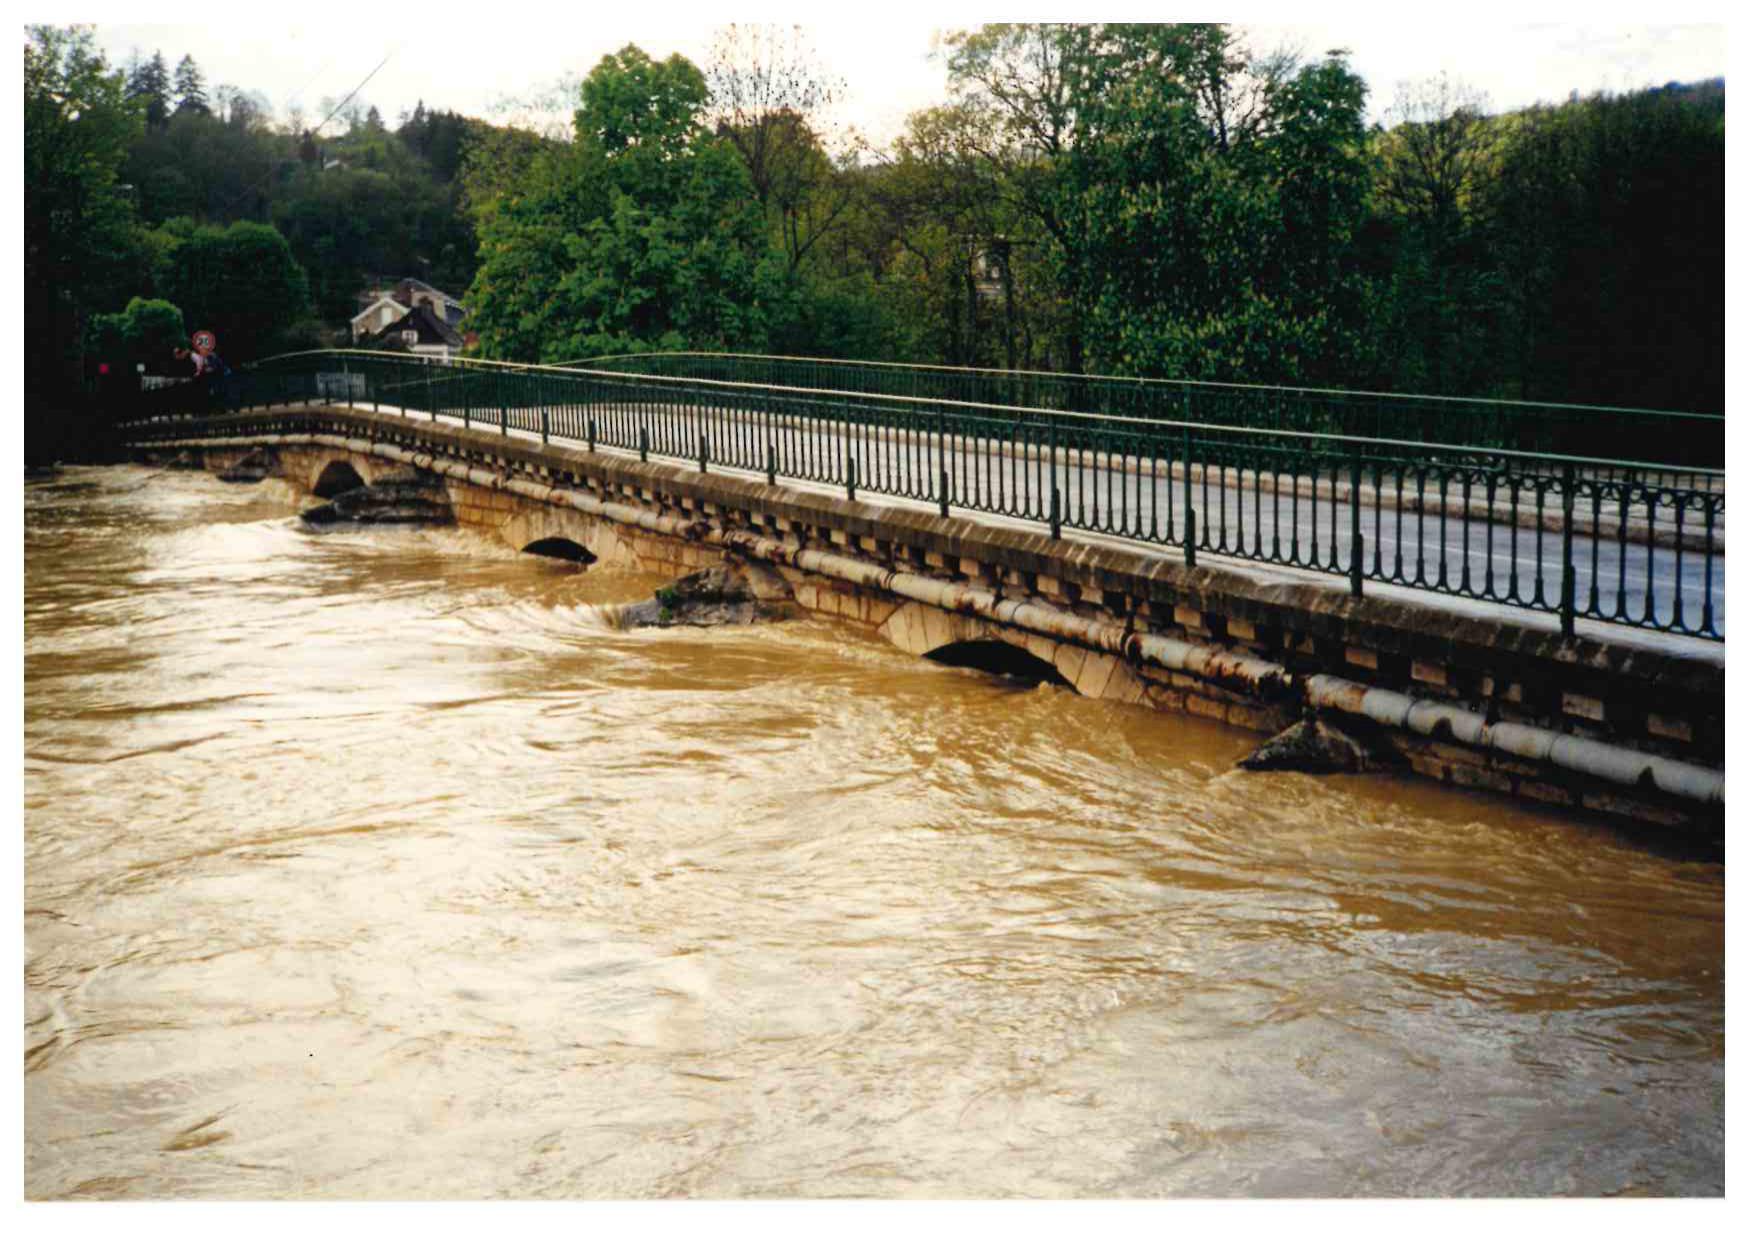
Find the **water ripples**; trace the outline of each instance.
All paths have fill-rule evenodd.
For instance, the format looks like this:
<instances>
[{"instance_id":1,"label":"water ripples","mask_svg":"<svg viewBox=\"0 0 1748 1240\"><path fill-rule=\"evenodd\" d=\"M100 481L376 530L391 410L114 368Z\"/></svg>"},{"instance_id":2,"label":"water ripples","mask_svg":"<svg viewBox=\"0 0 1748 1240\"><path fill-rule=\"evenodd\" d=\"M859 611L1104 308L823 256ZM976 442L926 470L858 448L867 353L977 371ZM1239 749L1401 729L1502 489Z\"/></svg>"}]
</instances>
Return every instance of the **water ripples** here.
<instances>
[{"instance_id":1,"label":"water ripples","mask_svg":"<svg viewBox=\"0 0 1748 1240\"><path fill-rule=\"evenodd\" d=\"M292 493L126 468L76 471L26 488L26 1190L32 1197L944 1196L1719 1193L1723 1182L1722 867L1635 845L1595 826L1392 777L1342 780L1232 772L1252 739L1221 728L930 665L822 621L740 630L619 631L613 610L659 581L521 558L469 531L303 532Z\"/></svg>"}]
</instances>

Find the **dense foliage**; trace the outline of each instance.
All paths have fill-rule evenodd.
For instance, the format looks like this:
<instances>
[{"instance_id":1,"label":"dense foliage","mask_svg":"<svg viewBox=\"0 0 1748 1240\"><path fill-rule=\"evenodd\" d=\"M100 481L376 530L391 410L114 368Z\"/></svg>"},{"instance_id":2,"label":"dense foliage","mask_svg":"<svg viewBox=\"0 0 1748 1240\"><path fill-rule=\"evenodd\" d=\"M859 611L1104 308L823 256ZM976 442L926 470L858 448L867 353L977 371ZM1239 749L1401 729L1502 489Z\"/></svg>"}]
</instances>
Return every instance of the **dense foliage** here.
<instances>
[{"instance_id":1,"label":"dense foliage","mask_svg":"<svg viewBox=\"0 0 1748 1240\"><path fill-rule=\"evenodd\" d=\"M885 151L827 121L841 89L792 33L728 27L705 67L625 47L573 85L571 132L561 138L419 107L391 129L374 109L355 103L325 124L275 125L266 99L157 53L120 71L105 65L85 30L33 29L25 50L27 381L77 382L82 344L122 340L131 297L168 299L190 327L212 327L234 362L294 343L341 342L358 293L374 279L416 276L465 299L480 353L546 361L642 349L718 349L1408 390L1719 410L1723 394L1723 84L1584 98L1497 116L1463 87L1442 79L1405 89L1381 126L1366 126L1367 88L1339 51L1312 60L1257 52L1222 25L991 25L945 38L950 98L914 114Z\"/></svg>"},{"instance_id":2,"label":"dense foliage","mask_svg":"<svg viewBox=\"0 0 1748 1240\"><path fill-rule=\"evenodd\" d=\"M178 240L158 281L170 300L181 307L191 330L210 329L218 336L221 352L229 359L258 358L283 340L287 327L304 316L308 293L306 275L294 260L285 239L271 226L240 220L224 229L203 225Z\"/></svg>"},{"instance_id":3,"label":"dense foliage","mask_svg":"<svg viewBox=\"0 0 1748 1240\"><path fill-rule=\"evenodd\" d=\"M81 345L89 316L96 310L124 304L139 278L132 207L118 174L130 143L143 129L142 109L126 96L122 75L109 69L86 31L31 27L24 51L24 263L26 392L37 395L76 388L81 380Z\"/></svg>"},{"instance_id":4,"label":"dense foliage","mask_svg":"<svg viewBox=\"0 0 1748 1240\"><path fill-rule=\"evenodd\" d=\"M133 371L136 365L150 365L173 355L175 349L187 347L189 333L180 308L166 300L132 298L123 312L93 315L88 326L88 337L93 353L123 375Z\"/></svg>"},{"instance_id":5,"label":"dense foliage","mask_svg":"<svg viewBox=\"0 0 1748 1240\"><path fill-rule=\"evenodd\" d=\"M583 83L572 145L537 156L528 172L480 210L481 266L469 296L480 345L488 354L556 361L616 352L689 348L758 349L766 344L763 229L744 166L730 145L712 136L699 120L708 95L702 74L681 56L657 63L633 46L606 58Z\"/></svg>"}]
</instances>

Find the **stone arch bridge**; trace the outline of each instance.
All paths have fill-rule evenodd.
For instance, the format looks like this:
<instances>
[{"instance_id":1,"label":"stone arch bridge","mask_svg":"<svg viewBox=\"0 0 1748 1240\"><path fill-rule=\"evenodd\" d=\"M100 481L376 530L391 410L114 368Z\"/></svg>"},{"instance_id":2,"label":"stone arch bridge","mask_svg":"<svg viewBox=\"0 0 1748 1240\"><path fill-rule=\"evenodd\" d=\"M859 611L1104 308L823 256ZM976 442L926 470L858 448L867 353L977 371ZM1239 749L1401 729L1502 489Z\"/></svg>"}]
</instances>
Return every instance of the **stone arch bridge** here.
<instances>
[{"instance_id":1,"label":"stone arch bridge","mask_svg":"<svg viewBox=\"0 0 1748 1240\"><path fill-rule=\"evenodd\" d=\"M950 516L893 501L863 502L836 491L520 439L477 429L335 407L298 407L137 428L130 446L149 460L185 455L204 468L274 475L321 499L389 478L413 479L445 504L455 520L524 550L679 575L726 563L745 571L758 594L870 631L909 653L1058 681L1089 697L1196 715L1266 736L1313 715L1360 737L1373 757L1437 781L1713 837L1722 831L1722 647L1625 632L1567 638L1541 617L1464 608L1374 590L1362 598L1311 574L1199 564L1113 541L1057 538L1031 527Z\"/></svg>"}]
</instances>

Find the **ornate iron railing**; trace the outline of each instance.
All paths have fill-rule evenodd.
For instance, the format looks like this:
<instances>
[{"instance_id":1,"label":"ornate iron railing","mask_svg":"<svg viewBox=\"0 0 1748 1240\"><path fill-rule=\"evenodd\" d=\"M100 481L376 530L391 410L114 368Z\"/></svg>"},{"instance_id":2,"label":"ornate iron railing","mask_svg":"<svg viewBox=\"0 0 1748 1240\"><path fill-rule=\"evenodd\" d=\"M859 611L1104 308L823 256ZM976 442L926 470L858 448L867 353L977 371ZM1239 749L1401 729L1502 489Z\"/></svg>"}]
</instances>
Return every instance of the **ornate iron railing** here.
<instances>
[{"instance_id":1,"label":"ornate iron railing","mask_svg":"<svg viewBox=\"0 0 1748 1240\"><path fill-rule=\"evenodd\" d=\"M1190 566L1206 553L1341 576L1356 595L1372 581L1557 615L1566 633L1585 619L1723 639L1723 473L1717 470L1685 470L1679 486L1653 463L1307 431L1025 408L939 398L589 369L424 359L356 351L327 351L273 358L215 385L188 385L141 394L131 423L136 440L186 434L185 419L234 410L303 403L340 405L682 461L702 470L726 468L777 479L873 493L1021 521L1179 548Z\"/></svg>"}]
</instances>

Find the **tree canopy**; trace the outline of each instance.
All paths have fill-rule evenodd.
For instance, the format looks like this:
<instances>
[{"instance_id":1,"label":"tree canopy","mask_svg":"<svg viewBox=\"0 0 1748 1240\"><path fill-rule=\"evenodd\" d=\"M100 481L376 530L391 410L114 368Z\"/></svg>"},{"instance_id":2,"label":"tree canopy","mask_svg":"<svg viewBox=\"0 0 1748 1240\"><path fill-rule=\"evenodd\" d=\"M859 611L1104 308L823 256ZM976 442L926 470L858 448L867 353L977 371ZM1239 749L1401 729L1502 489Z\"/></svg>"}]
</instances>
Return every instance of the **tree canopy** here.
<instances>
[{"instance_id":1,"label":"tree canopy","mask_svg":"<svg viewBox=\"0 0 1748 1240\"><path fill-rule=\"evenodd\" d=\"M240 220L225 228L198 226L170 247L160 281L169 299L182 308L191 330L211 329L218 335L221 353L232 362L261 357L272 351L307 311L308 285L304 271L294 260L285 239L272 226Z\"/></svg>"},{"instance_id":2,"label":"tree canopy","mask_svg":"<svg viewBox=\"0 0 1748 1240\"><path fill-rule=\"evenodd\" d=\"M833 119L843 84L795 28L727 26L703 66L627 46L525 106L569 124L495 124L420 102L392 126L362 97L317 126L295 105L281 118L246 82L209 85L191 56L133 55L124 72L105 64L86 29L31 28L25 52L27 382L76 384L91 315L120 322L131 299L167 299L236 348L345 341L359 293L382 280L414 275L466 299L480 353L546 361L636 349L737 349L938 363L1340 386L1715 410L1723 407L1723 83L1588 97L1501 114L1455 77L1407 84L1378 125L1367 126L1367 86L1340 51L1309 58L1251 45L1237 28L1215 24L995 23L942 36L949 91L878 149ZM203 281L253 281L279 317L266 322Z\"/></svg>"},{"instance_id":3,"label":"tree canopy","mask_svg":"<svg viewBox=\"0 0 1748 1240\"><path fill-rule=\"evenodd\" d=\"M85 319L95 308L120 303L139 276L132 198L117 176L131 143L144 127L144 110L137 97L130 99L122 72L110 68L95 47L89 28L28 27L24 55L24 262L26 387L29 392L78 382Z\"/></svg>"},{"instance_id":4,"label":"tree canopy","mask_svg":"<svg viewBox=\"0 0 1748 1240\"><path fill-rule=\"evenodd\" d=\"M658 63L633 46L604 58L582 83L571 147L538 153L527 173L506 186L480 215L480 268L469 297L482 350L493 356L553 361L598 354L649 349L761 347L766 336L760 289L763 227L744 167L732 147L708 133L701 122L707 95L702 72L679 55Z\"/></svg>"}]
</instances>

